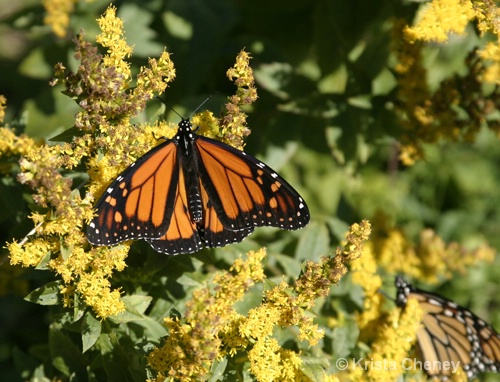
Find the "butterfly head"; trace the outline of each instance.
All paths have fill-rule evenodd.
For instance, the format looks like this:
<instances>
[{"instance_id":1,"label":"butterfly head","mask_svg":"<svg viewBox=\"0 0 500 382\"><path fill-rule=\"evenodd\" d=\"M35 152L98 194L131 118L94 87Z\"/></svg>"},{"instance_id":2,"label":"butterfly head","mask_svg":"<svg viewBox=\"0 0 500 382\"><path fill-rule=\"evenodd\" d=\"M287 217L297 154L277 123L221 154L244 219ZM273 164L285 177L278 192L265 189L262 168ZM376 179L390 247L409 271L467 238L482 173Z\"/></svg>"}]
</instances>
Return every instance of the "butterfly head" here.
<instances>
[{"instance_id":1,"label":"butterfly head","mask_svg":"<svg viewBox=\"0 0 500 382\"><path fill-rule=\"evenodd\" d=\"M192 124L189 119L182 119L180 123L179 121L177 135L181 135L188 134L186 135L192 134L194 133Z\"/></svg>"},{"instance_id":2,"label":"butterfly head","mask_svg":"<svg viewBox=\"0 0 500 382\"><path fill-rule=\"evenodd\" d=\"M405 281L402 277L398 276L397 276L395 281L395 285L397 289L397 294L396 303L398 306L402 306L406 305L407 300L408 296L412 290L413 289L412 285Z\"/></svg>"},{"instance_id":3,"label":"butterfly head","mask_svg":"<svg viewBox=\"0 0 500 382\"><path fill-rule=\"evenodd\" d=\"M189 119L182 119L178 126L178 130L173 140L178 146L182 147L185 153L187 154L191 152L191 148L195 137L195 132Z\"/></svg>"}]
</instances>

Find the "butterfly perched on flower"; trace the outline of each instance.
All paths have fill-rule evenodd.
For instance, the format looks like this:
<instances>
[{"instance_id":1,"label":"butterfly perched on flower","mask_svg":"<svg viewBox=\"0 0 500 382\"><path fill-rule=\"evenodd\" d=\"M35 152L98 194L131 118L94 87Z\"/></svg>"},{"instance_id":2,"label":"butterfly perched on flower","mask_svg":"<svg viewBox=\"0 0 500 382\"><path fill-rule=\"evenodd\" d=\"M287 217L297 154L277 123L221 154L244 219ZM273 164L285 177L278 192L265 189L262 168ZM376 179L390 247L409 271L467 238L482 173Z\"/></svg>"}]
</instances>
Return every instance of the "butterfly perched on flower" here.
<instances>
[{"instance_id":1,"label":"butterfly perched on flower","mask_svg":"<svg viewBox=\"0 0 500 382\"><path fill-rule=\"evenodd\" d=\"M294 230L304 227L310 220L308 208L302 197L277 173L257 159L224 143L199 135L188 119L182 119L178 126L177 134L146 153L126 169L112 182L96 204L97 214L87 227L87 235L89 242L95 245L112 245L128 240L144 239L158 252L169 254L192 253L201 249L203 244L208 247L218 247L242 241L258 226L271 226L289 230Z\"/></svg>"},{"instance_id":2,"label":"butterfly perched on flower","mask_svg":"<svg viewBox=\"0 0 500 382\"><path fill-rule=\"evenodd\" d=\"M424 361L430 361L434 367L425 370L429 376L442 381L451 379L452 369L443 367L445 361L452 362L463 369L468 378L474 378L478 373L486 371L500 372L500 336L490 325L465 308L446 298L436 294L417 289L402 278L397 276L395 283L397 290L396 305L405 308L408 298L416 298L425 313L422 322L423 326L417 331L417 340L419 349Z\"/></svg>"}]
</instances>

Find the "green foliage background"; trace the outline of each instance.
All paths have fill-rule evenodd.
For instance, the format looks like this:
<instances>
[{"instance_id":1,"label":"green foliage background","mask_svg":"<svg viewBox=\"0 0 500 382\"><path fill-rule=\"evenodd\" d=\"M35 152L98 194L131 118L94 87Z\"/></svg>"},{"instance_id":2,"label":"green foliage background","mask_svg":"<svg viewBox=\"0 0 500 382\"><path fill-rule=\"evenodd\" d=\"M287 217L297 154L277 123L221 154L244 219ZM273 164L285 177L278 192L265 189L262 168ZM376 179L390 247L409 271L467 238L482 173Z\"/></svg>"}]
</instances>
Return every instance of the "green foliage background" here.
<instances>
[{"instance_id":1,"label":"green foliage background","mask_svg":"<svg viewBox=\"0 0 500 382\"><path fill-rule=\"evenodd\" d=\"M474 142L427 144L425 159L408 168L398 162L396 143L404 133L392 108L397 101L391 47L392 19L398 17L411 24L419 4L411 1L302 0L290 1L173 0L117 1L118 16L125 21L126 39L134 46L133 69L146 64L148 56L158 57L165 45L172 54L178 76L163 97L182 115L188 116L208 95L214 95L206 106L217 114L235 87L224 76L242 47L252 53L259 98L249 111L248 124L252 131L245 150L267 162L295 186L310 206L312 221L308 228L294 233L261 228L241 244L214 250L205 249L197 255L170 257L154 253L143 243L138 243L127 260L128 268L113 279L113 285L122 287L124 295L145 294L156 300L147 312L151 320L141 326L129 325L127 337L118 331L108 360L82 352L82 325L92 328L92 323L68 324L68 313L57 307L51 309L22 300L28 292L55 279L49 272L9 267L6 249L1 249L0 296L0 371L5 380L19 381L37 377L64 380L83 380L90 367L99 371L88 380L144 380L141 338L165 335L159 322L172 308L181 312L191 290L217 269L226 269L239 253L266 245L270 254L267 269L270 280L292 279L299 274L301 261L329 254L342 239L348 225L383 212L414 241L424 227L434 228L445 241L456 241L469 248L485 242L500 249L500 147L497 137L485 128ZM0 7L0 93L8 97L7 122L20 133L47 140L72 126L78 105L48 84L57 61L74 65L72 35L84 29L87 41L94 41L98 30L95 20L103 13L109 2L77 2L66 40L57 38L43 22L44 10L38 1L20 1ZM440 287L440 292L469 308L500 329L499 269L497 260L494 266L479 264ZM11 174L3 175L0 186L0 233L2 243L22 238L33 228L27 217L32 207L28 191L15 181L15 166ZM472 29L466 37L453 37L447 45L428 45L424 58L429 74L429 86L436 89L442 80L465 70L463 62L471 48L482 43ZM359 288L352 287L348 278L336 287L317 315L320 323L341 313L349 316L361 309L362 297ZM323 351L329 373L334 357L349 354L357 339L356 329L350 325L326 334ZM242 305L243 310L253 304L252 299L260 298L261 290L254 290ZM159 108L153 101L141 118L148 121ZM0 165L7 169L19 158L1 158ZM387 275L385 291L393 294L393 275ZM110 331L122 324L109 320L102 329ZM74 186L84 191L84 179L76 176ZM144 301L128 301L139 310ZM168 119L175 121L179 118L171 112ZM242 375L226 379L250 378Z\"/></svg>"}]
</instances>

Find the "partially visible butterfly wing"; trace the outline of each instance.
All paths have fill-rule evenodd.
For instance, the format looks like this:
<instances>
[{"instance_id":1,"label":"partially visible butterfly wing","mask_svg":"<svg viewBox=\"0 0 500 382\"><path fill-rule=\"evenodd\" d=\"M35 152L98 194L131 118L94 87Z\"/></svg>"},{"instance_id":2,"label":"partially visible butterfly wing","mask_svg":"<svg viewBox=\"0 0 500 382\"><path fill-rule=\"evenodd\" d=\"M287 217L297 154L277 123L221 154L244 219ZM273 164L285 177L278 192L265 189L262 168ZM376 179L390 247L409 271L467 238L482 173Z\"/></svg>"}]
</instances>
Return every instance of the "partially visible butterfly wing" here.
<instances>
[{"instance_id":1,"label":"partially visible butterfly wing","mask_svg":"<svg viewBox=\"0 0 500 382\"><path fill-rule=\"evenodd\" d=\"M263 163L249 155L225 144L202 136L198 136L195 143L199 156L199 170L202 183L220 222L225 228L235 232L243 231L248 232L250 227L271 226L289 230L294 230L304 227L309 221L309 211L304 201L296 191L282 178L274 171Z\"/></svg>"},{"instance_id":2,"label":"partially visible butterfly wing","mask_svg":"<svg viewBox=\"0 0 500 382\"><path fill-rule=\"evenodd\" d=\"M404 307L408 298L416 298L425 312L423 319L423 326L418 330L417 335L418 346L424 360L429 361L436 367L426 370L429 376L438 378L444 381L450 379L452 371L437 367L445 361L459 363L470 379L480 372L487 371L499 372L500 368L500 337L492 327L467 309L439 295L416 289L410 284L398 277L395 282L398 289L397 305Z\"/></svg>"},{"instance_id":3,"label":"partially visible butterfly wing","mask_svg":"<svg viewBox=\"0 0 500 382\"><path fill-rule=\"evenodd\" d=\"M95 245L112 245L127 240L145 238L155 238L163 236L169 226L173 210L179 175L179 167L177 163L177 147L171 140L161 144L144 155L120 174L104 193L96 204L97 216L92 220L87 228L87 235L89 242Z\"/></svg>"},{"instance_id":4,"label":"partially visible butterfly wing","mask_svg":"<svg viewBox=\"0 0 500 382\"><path fill-rule=\"evenodd\" d=\"M417 299L426 313L422 319L423 326L417 332L417 339L420 352L424 360L440 361L449 361L456 365L466 366L465 361L470 362L469 356L472 349L471 342L467 340L467 327L460 321L461 315L456 311L448 311L452 314L447 317L444 313L445 309L450 309L444 303L429 295L413 293L409 296ZM451 377L452 371L440 368L441 363L433 362L432 367L426 370L429 376L438 377Z\"/></svg>"},{"instance_id":5,"label":"partially visible butterfly wing","mask_svg":"<svg viewBox=\"0 0 500 382\"><path fill-rule=\"evenodd\" d=\"M183 171L179 171L179 178L174 199L175 201L172 215L168 229L164 235L157 239L147 239L147 241L156 251L172 255L182 253L186 254L195 252L201 249L202 242L198 232L196 224L191 218L189 210L189 204L185 180Z\"/></svg>"},{"instance_id":6,"label":"partially visible butterfly wing","mask_svg":"<svg viewBox=\"0 0 500 382\"><path fill-rule=\"evenodd\" d=\"M203 207L203 219L199 226L199 233L206 246L211 248L224 246L233 243L241 242L246 237L255 229L251 227L234 231L224 227L220 220L204 186L201 184L201 195Z\"/></svg>"}]
</instances>

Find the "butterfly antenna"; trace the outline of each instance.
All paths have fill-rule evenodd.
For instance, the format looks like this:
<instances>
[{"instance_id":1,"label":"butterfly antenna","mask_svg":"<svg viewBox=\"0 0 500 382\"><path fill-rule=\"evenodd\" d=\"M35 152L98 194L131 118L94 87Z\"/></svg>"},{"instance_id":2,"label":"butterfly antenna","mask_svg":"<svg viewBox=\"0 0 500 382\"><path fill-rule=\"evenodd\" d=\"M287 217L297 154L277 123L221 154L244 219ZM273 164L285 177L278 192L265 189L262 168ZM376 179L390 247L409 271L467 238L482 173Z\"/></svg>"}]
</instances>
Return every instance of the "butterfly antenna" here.
<instances>
[{"instance_id":1,"label":"butterfly antenna","mask_svg":"<svg viewBox=\"0 0 500 382\"><path fill-rule=\"evenodd\" d=\"M194 114L208 101L212 98L213 94L211 94L192 112L189 118L190 120Z\"/></svg>"},{"instance_id":2,"label":"butterfly antenna","mask_svg":"<svg viewBox=\"0 0 500 382\"><path fill-rule=\"evenodd\" d=\"M164 100L161 98L157 96L155 98L159 99L163 104L169 108L182 119L184 119L184 117L183 117L170 105Z\"/></svg>"},{"instance_id":3,"label":"butterfly antenna","mask_svg":"<svg viewBox=\"0 0 500 382\"><path fill-rule=\"evenodd\" d=\"M376 291L386 297L389 300L394 301L396 300L382 289L380 288Z\"/></svg>"}]
</instances>

